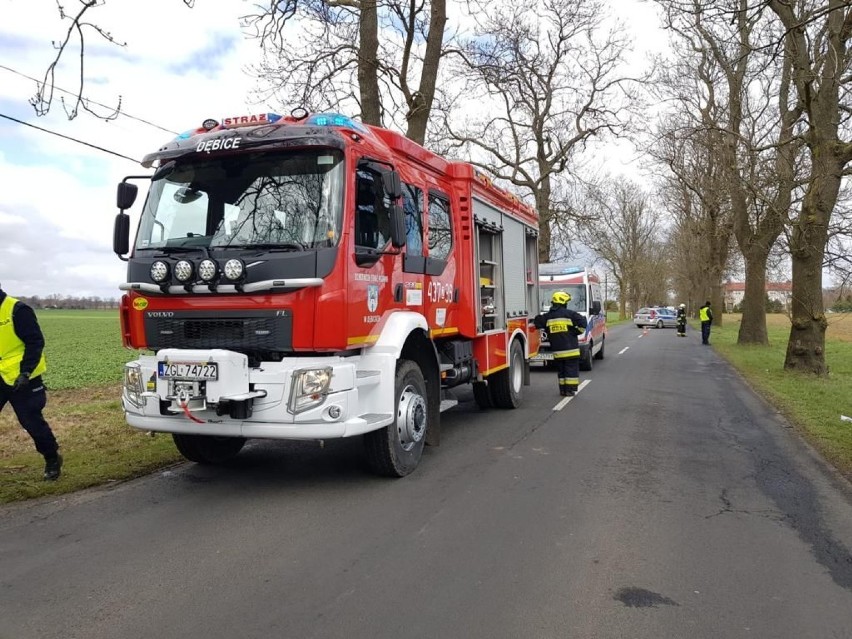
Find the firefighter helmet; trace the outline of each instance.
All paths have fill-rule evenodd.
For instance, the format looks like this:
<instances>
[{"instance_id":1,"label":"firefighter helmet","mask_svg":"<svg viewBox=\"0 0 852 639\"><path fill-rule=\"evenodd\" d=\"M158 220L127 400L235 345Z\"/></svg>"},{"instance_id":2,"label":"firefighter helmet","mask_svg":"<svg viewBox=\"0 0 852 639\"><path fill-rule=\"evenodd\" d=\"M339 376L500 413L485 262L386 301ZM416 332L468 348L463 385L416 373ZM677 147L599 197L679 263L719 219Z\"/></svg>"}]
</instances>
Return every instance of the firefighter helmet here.
<instances>
[{"instance_id":1,"label":"firefighter helmet","mask_svg":"<svg viewBox=\"0 0 852 639\"><path fill-rule=\"evenodd\" d=\"M683 303L682 303L678 306L681 308L685 308L687 306Z\"/></svg>"},{"instance_id":2,"label":"firefighter helmet","mask_svg":"<svg viewBox=\"0 0 852 639\"><path fill-rule=\"evenodd\" d=\"M551 300L553 304L557 304L564 305L571 301L571 294L561 291L557 291L553 293Z\"/></svg>"}]
</instances>

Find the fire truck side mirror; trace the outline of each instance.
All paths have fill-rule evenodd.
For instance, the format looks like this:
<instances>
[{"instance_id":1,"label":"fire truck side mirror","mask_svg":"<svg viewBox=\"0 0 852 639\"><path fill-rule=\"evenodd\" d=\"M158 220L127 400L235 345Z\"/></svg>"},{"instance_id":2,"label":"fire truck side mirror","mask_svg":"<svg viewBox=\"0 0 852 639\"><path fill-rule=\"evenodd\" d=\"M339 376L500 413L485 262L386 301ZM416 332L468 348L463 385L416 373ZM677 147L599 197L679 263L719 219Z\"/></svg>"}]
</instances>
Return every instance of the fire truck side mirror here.
<instances>
[{"instance_id":1,"label":"fire truck side mirror","mask_svg":"<svg viewBox=\"0 0 852 639\"><path fill-rule=\"evenodd\" d=\"M130 216L122 211L117 215L115 219L113 239L113 245L114 251L120 258L129 252Z\"/></svg>"},{"instance_id":2,"label":"fire truck side mirror","mask_svg":"<svg viewBox=\"0 0 852 639\"><path fill-rule=\"evenodd\" d=\"M401 181L399 175L396 171L383 171L382 173L383 185L385 193L391 200L398 200L402 195Z\"/></svg>"},{"instance_id":3,"label":"fire truck side mirror","mask_svg":"<svg viewBox=\"0 0 852 639\"><path fill-rule=\"evenodd\" d=\"M131 207L134 203L136 199L138 191L137 185L124 181L123 181L118 184L117 195L117 207L122 211L123 211Z\"/></svg>"},{"instance_id":4,"label":"fire truck side mirror","mask_svg":"<svg viewBox=\"0 0 852 639\"><path fill-rule=\"evenodd\" d=\"M591 301L590 314L595 315L600 314L602 309L601 302L597 300Z\"/></svg>"},{"instance_id":5,"label":"fire truck side mirror","mask_svg":"<svg viewBox=\"0 0 852 639\"><path fill-rule=\"evenodd\" d=\"M398 203L393 203L390 207L390 223L391 243L394 248L400 248L406 245L406 235L404 211L402 205Z\"/></svg>"}]
</instances>

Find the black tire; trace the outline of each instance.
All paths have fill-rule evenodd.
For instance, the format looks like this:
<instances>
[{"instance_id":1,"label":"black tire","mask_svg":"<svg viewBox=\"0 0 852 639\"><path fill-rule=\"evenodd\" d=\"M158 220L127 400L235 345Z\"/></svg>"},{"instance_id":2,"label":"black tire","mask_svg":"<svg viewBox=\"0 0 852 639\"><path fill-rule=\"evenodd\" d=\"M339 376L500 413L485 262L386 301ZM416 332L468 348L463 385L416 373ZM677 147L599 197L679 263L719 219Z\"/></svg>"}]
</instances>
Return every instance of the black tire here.
<instances>
[{"instance_id":1,"label":"black tire","mask_svg":"<svg viewBox=\"0 0 852 639\"><path fill-rule=\"evenodd\" d=\"M601 343L600 348L597 354L594 355L594 359L601 360L603 360L605 355L605 337L601 337Z\"/></svg>"},{"instance_id":2,"label":"black tire","mask_svg":"<svg viewBox=\"0 0 852 639\"><path fill-rule=\"evenodd\" d=\"M493 404L487 382L473 382L472 385L474 398L477 406L483 410L493 408Z\"/></svg>"},{"instance_id":3,"label":"black tire","mask_svg":"<svg viewBox=\"0 0 852 639\"><path fill-rule=\"evenodd\" d=\"M583 350L581 348L581 355L579 363L579 369L582 371L591 371L593 366L593 359L592 354L593 346L593 342L590 342L587 349Z\"/></svg>"},{"instance_id":4,"label":"black tire","mask_svg":"<svg viewBox=\"0 0 852 639\"><path fill-rule=\"evenodd\" d=\"M662 319L659 319L656 324L656 328L660 329L664 328L664 323Z\"/></svg>"},{"instance_id":5,"label":"black tire","mask_svg":"<svg viewBox=\"0 0 852 639\"><path fill-rule=\"evenodd\" d=\"M523 385L524 369L524 355L522 346L518 340L513 340L509 350L508 367L490 376L488 386L491 392L491 398L494 405L500 408L513 409L519 407L522 401L521 389Z\"/></svg>"},{"instance_id":6,"label":"black tire","mask_svg":"<svg viewBox=\"0 0 852 639\"><path fill-rule=\"evenodd\" d=\"M190 461L206 465L218 465L232 460L241 450L246 442L246 438L196 435L174 433L173 438L175 445L183 457Z\"/></svg>"},{"instance_id":7,"label":"black tire","mask_svg":"<svg viewBox=\"0 0 852 639\"><path fill-rule=\"evenodd\" d=\"M424 376L418 365L411 360L398 360L395 381L395 420L384 428L368 433L364 437L368 463L372 471L379 475L391 477L404 477L415 470L422 456L428 425L428 403Z\"/></svg>"}]
</instances>

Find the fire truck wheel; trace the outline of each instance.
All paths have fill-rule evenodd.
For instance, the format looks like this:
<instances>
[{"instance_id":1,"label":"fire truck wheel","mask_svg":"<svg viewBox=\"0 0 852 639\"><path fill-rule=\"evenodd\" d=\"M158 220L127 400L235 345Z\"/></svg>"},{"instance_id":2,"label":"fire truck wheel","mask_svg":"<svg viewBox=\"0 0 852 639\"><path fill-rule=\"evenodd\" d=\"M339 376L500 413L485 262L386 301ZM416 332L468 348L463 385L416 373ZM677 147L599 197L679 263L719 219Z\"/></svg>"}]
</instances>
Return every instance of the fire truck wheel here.
<instances>
[{"instance_id":1,"label":"fire truck wheel","mask_svg":"<svg viewBox=\"0 0 852 639\"><path fill-rule=\"evenodd\" d=\"M494 407L491 397L490 391L487 382L473 382L472 385L474 399L478 407L482 409L488 409Z\"/></svg>"},{"instance_id":2,"label":"fire truck wheel","mask_svg":"<svg viewBox=\"0 0 852 639\"><path fill-rule=\"evenodd\" d=\"M244 438L195 435L173 433L173 440L179 452L188 460L201 464L212 465L221 464L234 458L244 446L246 440Z\"/></svg>"},{"instance_id":3,"label":"fire truck wheel","mask_svg":"<svg viewBox=\"0 0 852 639\"><path fill-rule=\"evenodd\" d=\"M422 372L417 364L408 360L399 360L396 371L395 387L396 401L396 420L385 428L365 434L368 463L375 474L393 477L403 477L415 470L421 458L426 437L428 411L426 386Z\"/></svg>"},{"instance_id":4,"label":"fire truck wheel","mask_svg":"<svg viewBox=\"0 0 852 639\"><path fill-rule=\"evenodd\" d=\"M524 370L524 355L522 347L518 340L513 340L509 352L509 358L508 367L489 377L489 386L493 403L497 408L517 408L521 402L521 389L523 384Z\"/></svg>"}]
</instances>

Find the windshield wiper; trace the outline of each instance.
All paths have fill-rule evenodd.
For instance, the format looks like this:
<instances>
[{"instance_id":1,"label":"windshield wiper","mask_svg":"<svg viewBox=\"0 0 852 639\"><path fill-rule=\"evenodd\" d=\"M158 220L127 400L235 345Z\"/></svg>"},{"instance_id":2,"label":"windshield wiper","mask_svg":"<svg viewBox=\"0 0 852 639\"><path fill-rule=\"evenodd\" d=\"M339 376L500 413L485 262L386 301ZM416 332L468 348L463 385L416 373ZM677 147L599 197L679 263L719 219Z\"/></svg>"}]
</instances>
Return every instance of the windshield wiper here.
<instances>
[{"instance_id":1,"label":"windshield wiper","mask_svg":"<svg viewBox=\"0 0 852 639\"><path fill-rule=\"evenodd\" d=\"M202 246L181 245L179 246L147 247L148 248L159 251L164 254L167 254L183 252L193 252L198 251L207 252L207 246Z\"/></svg>"},{"instance_id":2,"label":"windshield wiper","mask_svg":"<svg viewBox=\"0 0 852 639\"><path fill-rule=\"evenodd\" d=\"M231 248L251 250L263 250L272 252L279 251L285 252L304 251L308 248L299 243L293 242L283 242L281 243L260 243L238 244L231 244L219 246L214 248Z\"/></svg>"}]
</instances>

